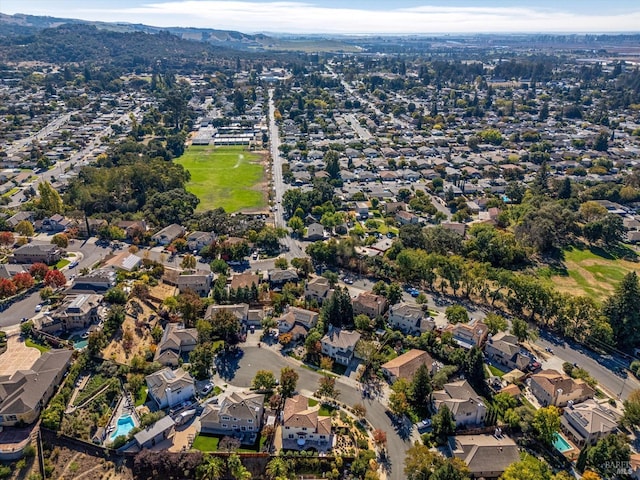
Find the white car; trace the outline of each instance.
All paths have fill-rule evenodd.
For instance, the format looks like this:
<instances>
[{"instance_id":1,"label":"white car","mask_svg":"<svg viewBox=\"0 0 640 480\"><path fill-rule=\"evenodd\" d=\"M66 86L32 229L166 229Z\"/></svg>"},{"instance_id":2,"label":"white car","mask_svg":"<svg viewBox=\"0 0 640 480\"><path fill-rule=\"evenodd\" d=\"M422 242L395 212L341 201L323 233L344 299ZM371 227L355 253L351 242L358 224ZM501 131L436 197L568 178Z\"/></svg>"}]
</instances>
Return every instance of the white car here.
<instances>
[{"instance_id":1,"label":"white car","mask_svg":"<svg viewBox=\"0 0 640 480\"><path fill-rule=\"evenodd\" d=\"M43 305L40 304L36 305L35 310L35 312L40 312L42 310L42 306Z\"/></svg>"}]
</instances>

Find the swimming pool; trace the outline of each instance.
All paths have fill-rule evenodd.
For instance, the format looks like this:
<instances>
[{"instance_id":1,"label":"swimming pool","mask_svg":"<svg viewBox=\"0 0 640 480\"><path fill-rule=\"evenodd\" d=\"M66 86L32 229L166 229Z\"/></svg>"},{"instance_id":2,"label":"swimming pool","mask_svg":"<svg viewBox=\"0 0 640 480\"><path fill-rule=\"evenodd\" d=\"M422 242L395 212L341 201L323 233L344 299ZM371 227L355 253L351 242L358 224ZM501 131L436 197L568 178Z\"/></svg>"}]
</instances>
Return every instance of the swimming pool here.
<instances>
[{"instance_id":1,"label":"swimming pool","mask_svg":"<svg viewBox=\"0 0 640 480\"><path fill-rule=\"evenodd\" d=\"M559 452L564 453L573 449L573 448L568 442L560 433L556 432L554 435L553 440L553 444L554 446Z\"/></svg>"},{"instance_id":2,"label":"swimming pool","mask_svg":"<svg viewBox=\"0 0 640 480\"><path fill-rule=\"evenodd\" d=\"M88 340L80 340L74 342L74 349L77 350L81 350L88 346Z\"/></svg>"},{"instance_id":3,"label":"swimming pool","mask_svg":"<svg viewBox=\"0 0 640 480\"><path fill-rule=\"evenodd\" d=\"M133 419L130 415L119 416L115 430L110 437L111 442L117 438L117 437L122 435L126 436L135 426Z\"/></svg>"}]
</instances>

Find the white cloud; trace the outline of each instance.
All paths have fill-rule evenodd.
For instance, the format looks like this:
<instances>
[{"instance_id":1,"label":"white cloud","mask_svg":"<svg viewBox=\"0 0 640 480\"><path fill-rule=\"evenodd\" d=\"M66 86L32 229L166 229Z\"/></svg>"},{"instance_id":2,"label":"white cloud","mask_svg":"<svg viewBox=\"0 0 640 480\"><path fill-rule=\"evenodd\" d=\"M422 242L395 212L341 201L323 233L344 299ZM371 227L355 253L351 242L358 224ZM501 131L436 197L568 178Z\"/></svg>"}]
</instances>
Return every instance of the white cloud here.
<instances>
[{"instance_id":1,"label":"white cloud","mask_svg":"<svg viewBox=\"0 0 640 480\"><path fill-rule=\"evenodd\" d=\"M637 31L640 24L640 10L613 15L591 15L557 10L514 7L463 7L423 6L411 8L388 8L384 10L370 10L350 8L329 8L310 3L277 1L267 3L236 0L225 1L207 0L174 1L149 3L139 7L112 9L94 9L85 7L81 10L69 11L59 15L107 21L124 21L163 26L184 26L239 30L246 32L265 31L299 33L388 33L408 33L431 34L435 33L512 32L606 32Z\"/></svg>"}]
</instances>

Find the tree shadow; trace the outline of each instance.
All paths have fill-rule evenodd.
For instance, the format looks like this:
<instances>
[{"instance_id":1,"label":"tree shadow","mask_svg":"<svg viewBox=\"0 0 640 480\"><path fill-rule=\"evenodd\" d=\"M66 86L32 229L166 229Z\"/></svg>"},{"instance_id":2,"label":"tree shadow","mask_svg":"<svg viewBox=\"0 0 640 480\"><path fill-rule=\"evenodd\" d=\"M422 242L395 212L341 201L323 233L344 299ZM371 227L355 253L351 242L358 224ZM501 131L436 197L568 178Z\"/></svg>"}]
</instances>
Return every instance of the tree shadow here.
<instances>
[{"instance_id":1,"label":"tree shadow","mask_svg":"<svg viewBox=\"0 0 640 480\"><path fill-rule=\"evenodd\" d=\"M217 356L214 362L219 377L227 381L231 381L235 376L236 373L239 368L239 362L242 355L241 349L236 351L241 353L239 355L234 352L228 352L220 354Z\"/></svg>"}]
</instances>

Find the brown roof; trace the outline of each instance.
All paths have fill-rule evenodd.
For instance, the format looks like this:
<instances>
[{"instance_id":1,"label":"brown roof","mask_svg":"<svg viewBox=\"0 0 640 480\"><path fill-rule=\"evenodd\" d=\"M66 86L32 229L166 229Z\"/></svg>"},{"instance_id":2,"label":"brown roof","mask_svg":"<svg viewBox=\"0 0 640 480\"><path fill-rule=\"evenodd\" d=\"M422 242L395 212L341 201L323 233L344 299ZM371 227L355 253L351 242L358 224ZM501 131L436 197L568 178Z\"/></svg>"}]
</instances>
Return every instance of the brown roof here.
<instances>
[{"instance_id":1,"label":"brown roof","mask_svg":"<svg viewBox=\"0 0 640 480\"><path fill-rule=\"evenodd\" d=\"M587 389L591 389L582 379L574 379L553 369L545 370L531 376L532 380L536 382L543 390L553 397L558 390L560 389L566 394L578 389L584 390Z\"/></svg>"},{"instance_id":2,"label":"brown roof","mask_svg":"<svg viewBox=\"0 0 640 480\"><path fill-rule=\"evenodd\" d=\"M234 275L231 278L230 288L235 289L248 287L249 289L254 284L258 287L260 278L259 275L249 272L236 275Z\"/></svg>"},{"instance_id":3,"label":"brown roof","mask_svg":"<svg viewBox=\"0 0 640 480\"><path fill-rule=\"evenodd\" d=\"M286 400L283 413L283 425L295 428L302 428L304 427L312 429L320 434L331 434L331 417L319 417L318 413L320 408L319 404L309 408L309 399L302 395L297 395Z\"/></svg>"},{"instance_id":4,"label":"brown roof","mask_svg":"<svg viewBox=\"0 0 640 480\"><path fill-rule=\"evenodd\" d=\"M433 359L427 352L415 349L413 349L381 365L383 369L388 371L396 378L412 379L418 368L422 365L426 365L430 372L433 364Z\"/></svg>"}]
</instances>

